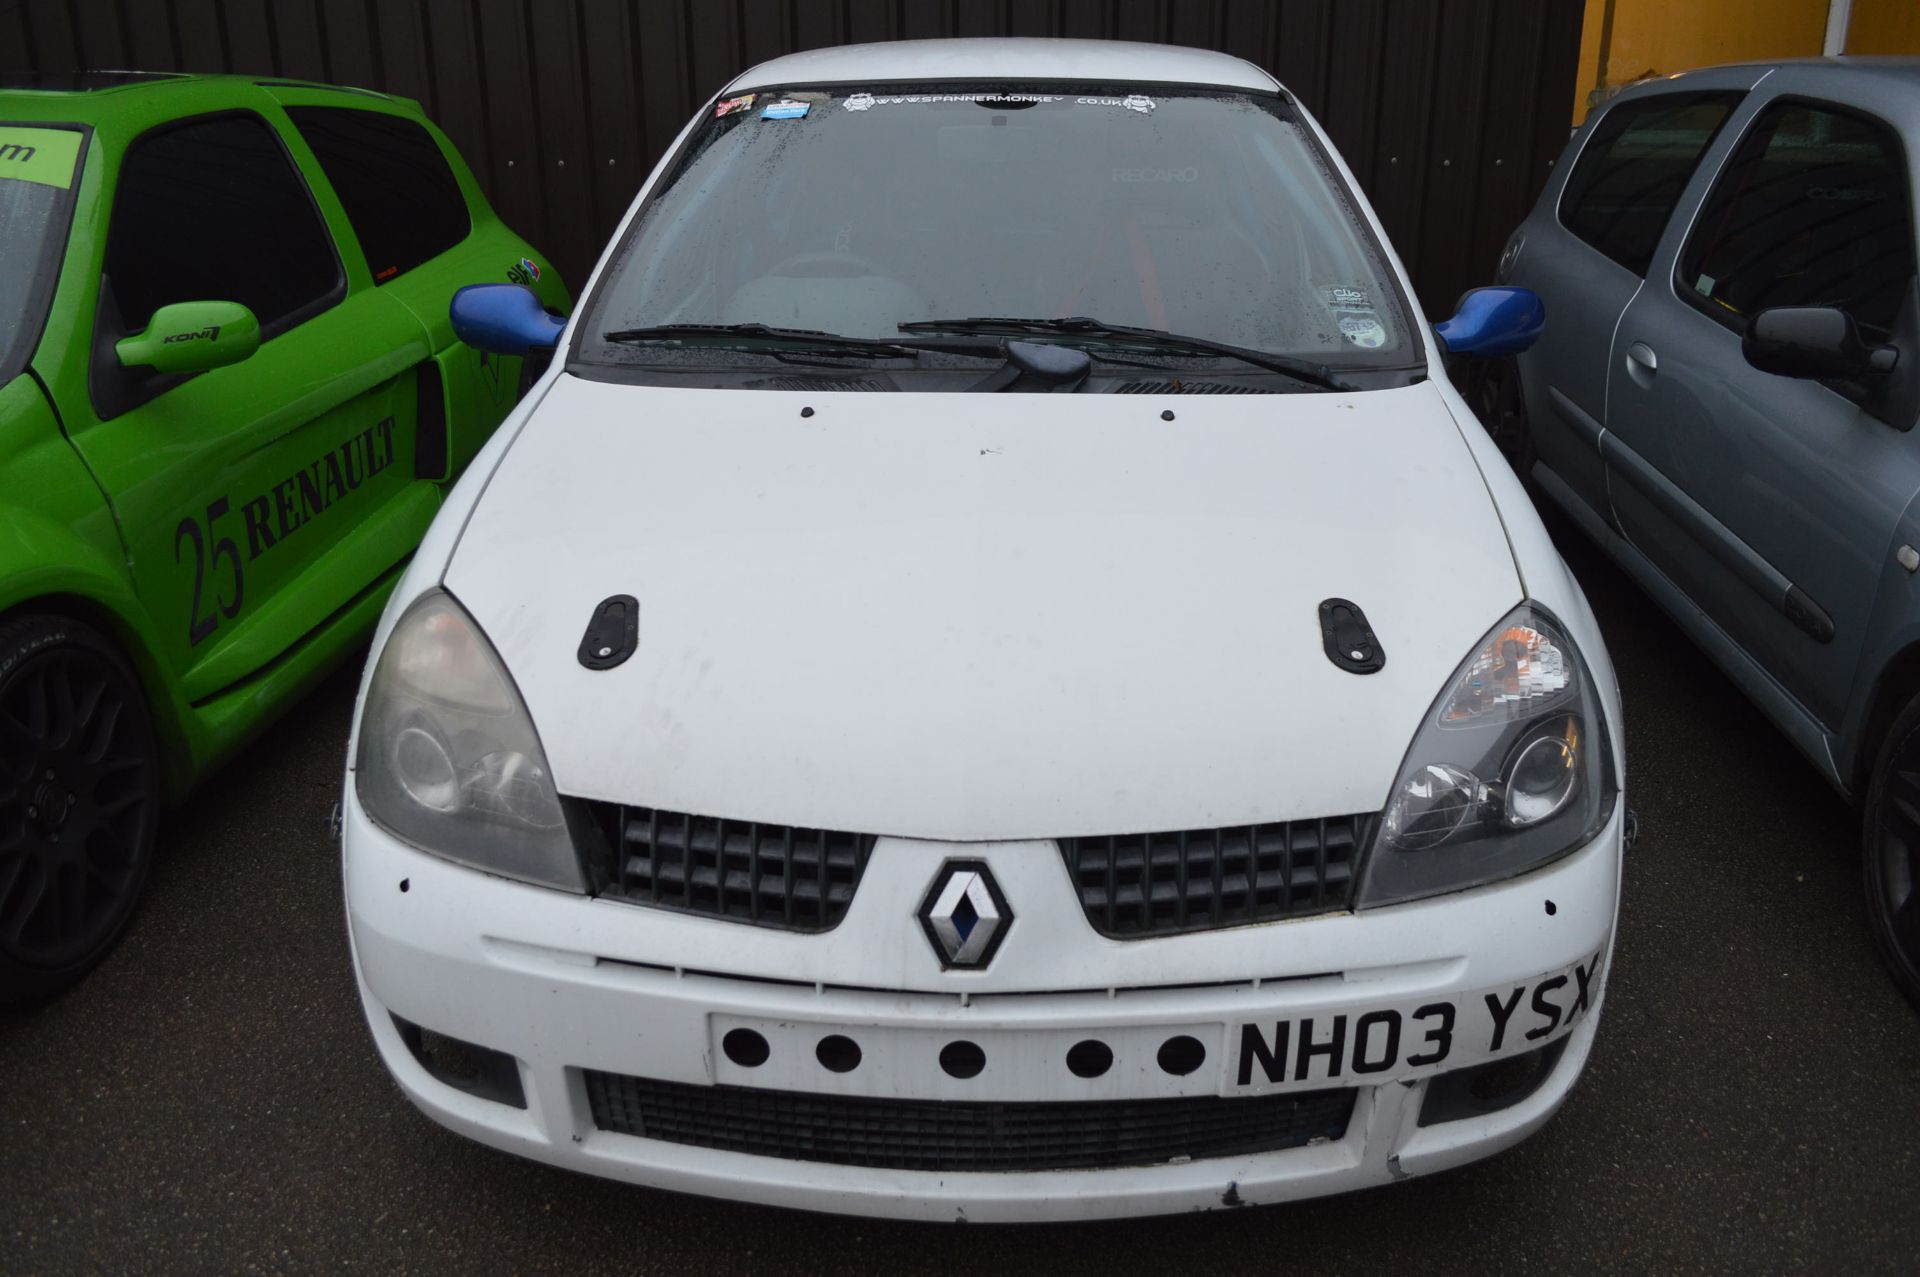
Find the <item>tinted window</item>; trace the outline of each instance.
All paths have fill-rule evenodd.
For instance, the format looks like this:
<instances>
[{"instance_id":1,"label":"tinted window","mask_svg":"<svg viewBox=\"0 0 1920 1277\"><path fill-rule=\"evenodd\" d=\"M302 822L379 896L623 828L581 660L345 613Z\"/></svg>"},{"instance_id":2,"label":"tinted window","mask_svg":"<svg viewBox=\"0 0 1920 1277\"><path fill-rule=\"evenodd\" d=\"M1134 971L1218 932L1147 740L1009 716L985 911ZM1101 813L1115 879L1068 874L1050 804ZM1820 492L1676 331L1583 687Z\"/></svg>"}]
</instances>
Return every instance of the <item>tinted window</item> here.
<instances>
[{"instance_id":1,"label":"tinted window","mask_svg":"<svg viewBox=\"0 0 1920 1277\"><path fill-rule=\"evenodd\" d=\"M1866 119L1804 104L1781 103L1761 114L1711 194L1680 259L1675 288L1711 314L1737 326L1759 310L1782 305L1832 305L1848 310L1862 325L1884 332L1892 326L1915 272L1914 238L1900 144L1886 127Z\"/></svg>"},{"instance_id":2,"label":"tinted window","mask_svg":"<svg viewBox=\"0 0 1920 1277\"><path fill-rule=\"evenodd\" d=\"M338 195L364 251L375 282L383 284L464 240L471 226L468 209L453 172L431 134L411 120L369 111L337 108L297 107L288 111Z\"/></svg>"},{"instance_id":3,"label":"tinted window","mask_svg":"<svg viewBox=\"0 0 1920 1277\"><path fill-rule=\"evenodd\" d=\"M868 337L895 337L902 322L973 316L1086 316L1356 367L1402 365L1419 349L1398 308L1398 290L1308 132L1277 97L1183 89L1091 91L1087 86L1022 83L1019 91L951 84L901 90L790 89L731 98L698 127L685 157L657 188L591 302L586 333L672 323L758 323ZM603 363L657 358L659 352L587 338L582 356Z\"/></svg>"},{"instance_id":4,"label":"tinted window","mask_svg":"<svg viewBox=\"0 0 1920 1277\"><path fill-rule=\"evenodd\" d=\"M272 130L259 118L235 113L143 135L123 158L109 234L107 271L122 333L141 331L159 307L183 301L226 300L248 305L269 337L325 306L341 287L339 268L330 241L306 187Z\"/></svg>"},{"instance_id":5,"label":"tinted window","mask_svg":"<svg viewBox=\"0 0 1920 1277\"><path fill-rule=\"evenodd\" d=\"M1740 93L1679 95L1645 99L1616 106L1600 121L1581 154L1562 194L1560 219L1570 231L1618 263L1643 275L1675 206L1700 158L1740 97Z\"/></svg>"}]
</instances>

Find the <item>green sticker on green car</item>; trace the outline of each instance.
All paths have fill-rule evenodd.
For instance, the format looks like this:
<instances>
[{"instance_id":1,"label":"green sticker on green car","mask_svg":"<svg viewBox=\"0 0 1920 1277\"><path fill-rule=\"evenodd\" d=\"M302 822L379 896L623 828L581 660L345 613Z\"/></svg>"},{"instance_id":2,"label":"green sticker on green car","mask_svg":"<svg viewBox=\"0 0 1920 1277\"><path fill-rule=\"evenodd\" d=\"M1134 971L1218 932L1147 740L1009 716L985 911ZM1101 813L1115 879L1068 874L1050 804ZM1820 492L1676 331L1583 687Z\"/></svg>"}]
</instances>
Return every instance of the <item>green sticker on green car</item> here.
<instances>
[{"instance_id":1,"label":"green sticker on green car","mask_svg":"<svg viewBox=\"0 0 1920 1277\"><path fill-rule=\"evenodd\" d=\"M0 126L0 179L11 178L64 189L71 185L81 137L79 132L70 129Z\"/></svg>"}]
</instances>

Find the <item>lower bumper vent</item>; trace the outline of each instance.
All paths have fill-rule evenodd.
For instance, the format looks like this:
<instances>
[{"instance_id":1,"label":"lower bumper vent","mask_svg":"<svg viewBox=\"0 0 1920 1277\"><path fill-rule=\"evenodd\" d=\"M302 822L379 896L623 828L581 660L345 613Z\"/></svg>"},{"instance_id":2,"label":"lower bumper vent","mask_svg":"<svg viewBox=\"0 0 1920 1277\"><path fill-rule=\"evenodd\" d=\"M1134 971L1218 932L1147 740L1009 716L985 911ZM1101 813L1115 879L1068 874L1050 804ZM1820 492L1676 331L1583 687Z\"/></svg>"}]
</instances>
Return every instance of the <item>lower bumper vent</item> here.
<instances>
[{"instance_id":1,"label":"lower bumper vent","mask_svg":"<svg viewBox=\"0 0 1920 1277\"><path fill-rule=\"evenodd\" d=\"M1344 1137L1357 1092L1343 1089L1238 1098L1192 1097L1150 1100L1054 1102L961 1102L850 1097L727 1086L689 1085L586 1070L584 1077L595 1125L605 1130L687 1145L819 1163L904 1170L997 1172L1130 1167L1270 1152Z\"/></svg>"}]
</instances>

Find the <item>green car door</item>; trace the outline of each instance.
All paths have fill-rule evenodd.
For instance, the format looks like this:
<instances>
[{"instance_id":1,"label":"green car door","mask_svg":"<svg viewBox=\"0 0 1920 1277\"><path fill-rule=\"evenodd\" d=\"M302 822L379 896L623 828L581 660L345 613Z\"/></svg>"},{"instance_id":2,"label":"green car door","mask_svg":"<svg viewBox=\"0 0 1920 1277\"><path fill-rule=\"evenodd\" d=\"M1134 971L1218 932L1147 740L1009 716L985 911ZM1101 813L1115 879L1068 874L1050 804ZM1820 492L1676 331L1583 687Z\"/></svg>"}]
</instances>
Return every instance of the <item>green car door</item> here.
<instances>
[{"instance_id":1,"label":"green car door","mask_svg":"<svg viewBox=\"0 0 1920 1277\"><path fill-rule=\"evenodd\" d=\"M398 105L376 99L347 99L339 91L296 85L277 85L272 88L344 208L369 273L379 291L403 304L427 331L446 396L444 417L449 426L443 453L436 453L437 440L423 436L416 460L424 477L443 478L459 473L519 397L523 361L478 350L455 339L449 316L449 295L457 285L509 280L527 285L552 309L564 309L567 297L556 275L529 249L507 242L498 234L476 233L470 210L487 208L473 177L457 151L430 122L404 113Z\"/></svg>"},{"instance_id":2,"label":"green car door","mask_svg":"<svg viewBox=\"0 0 1920 1277\"><path fill-rule=\"evenodd\" d=\"M105 492L123 530L137 593L156 623L163 662L176 671L185 699L198 705L263 667L405 558L438 507L439 489L413 474L418 368L431 357L425 330L407 308L373 287L362 263L340 253L319 193L304 178L283 135L258 111L233 110L161 125L133 139L115 165L84 405L64 405L70 437ZM237 362L186 376L128 362L128 339L145 333L163 307L215 301L244 305L261 328L259 348ZM161 340L210 342L191 326Z\"/></svg>"}]
</instances>

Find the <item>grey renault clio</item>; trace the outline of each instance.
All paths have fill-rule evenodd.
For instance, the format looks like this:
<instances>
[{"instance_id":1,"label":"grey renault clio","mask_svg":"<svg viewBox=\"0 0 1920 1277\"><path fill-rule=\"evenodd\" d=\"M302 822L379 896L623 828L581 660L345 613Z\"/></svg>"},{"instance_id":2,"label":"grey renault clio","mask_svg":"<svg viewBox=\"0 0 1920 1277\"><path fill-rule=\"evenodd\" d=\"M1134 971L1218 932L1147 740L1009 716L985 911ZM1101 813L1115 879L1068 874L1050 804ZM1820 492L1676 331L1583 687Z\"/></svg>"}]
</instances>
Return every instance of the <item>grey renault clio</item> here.
<instances>
[{"instance_id":1,"label":"grey renault clio","mask_svg":"<svg viewBox=\"0 0 1920 1277\"><path fill-rule=\"evenodd\" d=\"M1496 281L1538 291L1552 319L1536 346L1478 387L1476 406L1518 471L1598 542L1776 723L1831 783L1862 808L1863 876L1875 939L1902 992L1920 1006L1920 432L1920 293L1916 293L1915 149L1920 140L1920 60L1830 60L1713 68L1632 86L1594 113L1573 138L1536 207L1507 243Z\"/></svg>"}]
</instances>

